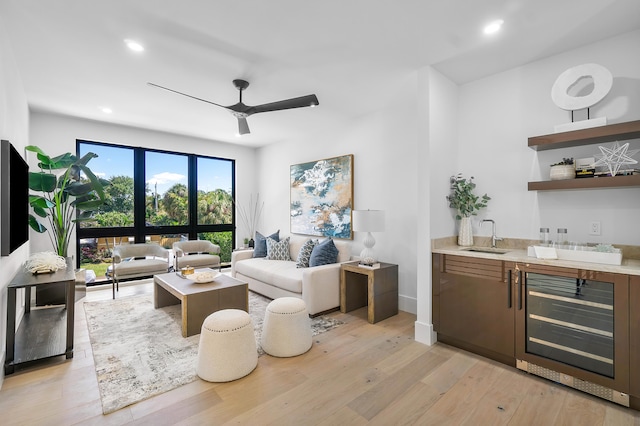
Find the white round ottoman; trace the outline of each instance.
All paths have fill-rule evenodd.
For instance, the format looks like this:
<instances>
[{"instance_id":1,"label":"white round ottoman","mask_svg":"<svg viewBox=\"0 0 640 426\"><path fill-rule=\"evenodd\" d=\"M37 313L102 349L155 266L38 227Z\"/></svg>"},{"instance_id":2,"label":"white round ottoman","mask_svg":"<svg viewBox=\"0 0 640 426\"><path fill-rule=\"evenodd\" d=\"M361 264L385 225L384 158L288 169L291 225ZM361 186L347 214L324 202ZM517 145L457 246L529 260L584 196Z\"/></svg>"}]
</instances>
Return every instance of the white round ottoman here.
<instances>
[{"instance_id":1,"label":"white round ottoman","mask_svg":"<svg viewBox=\"0 0 640 426\"><path fill-rule=\"evenodd\" d=\"M198 352L197 369L198 376L204 380L212 382L228 382L244 377L254 370L257 365L258 356L253 323L248 313L242 310L234 309L225 309L213 313L204 320L201 330Z\"/></svg>"},{"instance_id":2,"label":"white round ottoman","mask_svg":"<svg viewBox=\"0 0 640 426\"><path fill-rule=\"evenodd\" d=\"M293 297L284 297L273 300L269 303L266 309L261 338L261 345L263 349L267 354L278 357L292 357L306 352L312 347L312 338L311 323L306 306L305 302L301 299Z\"/></svg>"}]
</instances>

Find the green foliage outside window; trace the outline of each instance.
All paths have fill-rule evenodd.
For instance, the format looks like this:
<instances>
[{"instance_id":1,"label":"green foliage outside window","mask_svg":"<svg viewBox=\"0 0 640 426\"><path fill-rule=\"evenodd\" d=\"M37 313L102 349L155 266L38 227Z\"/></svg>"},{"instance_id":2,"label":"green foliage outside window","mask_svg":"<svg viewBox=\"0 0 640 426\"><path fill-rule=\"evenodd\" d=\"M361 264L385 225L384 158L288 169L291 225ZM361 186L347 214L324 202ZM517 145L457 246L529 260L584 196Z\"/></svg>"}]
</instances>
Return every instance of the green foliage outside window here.
<instances>
[{"instance_id":1,"label":"green foliage outside window","mask_svg":"<svg viewBox=\"0 0 640 426\"><path fill-rule=\"evenodd\" d=\"M221 250L220 254L221 262L231 262L232 244L232 234L229 230L229 232L203 233L200 234L200 239L204 240L208 240L215 244L219 246Z\"/></svg>"}]
</instances>

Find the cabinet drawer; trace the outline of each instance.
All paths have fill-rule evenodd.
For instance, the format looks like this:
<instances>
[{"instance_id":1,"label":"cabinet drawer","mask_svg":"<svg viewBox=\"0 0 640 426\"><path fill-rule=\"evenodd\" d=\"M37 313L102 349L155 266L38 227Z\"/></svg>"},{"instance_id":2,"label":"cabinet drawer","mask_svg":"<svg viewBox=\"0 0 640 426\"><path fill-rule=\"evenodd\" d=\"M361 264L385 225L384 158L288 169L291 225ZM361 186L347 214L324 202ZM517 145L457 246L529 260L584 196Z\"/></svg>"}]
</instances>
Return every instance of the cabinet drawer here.
<instances>
[{"instance_id":1,"label":"cabinet drawer","mask_svg":"<svg viewBox=\"0 0 640 426\"><path fill-rule=\"evenodd\" d=\"M490 279L496 281L503 281L503 262L499 260L476 258L471 257L447 255L444 259L443 268L442 272L486 279Z\"/></svg>"},{"instance_id":2,"label":"cabinet drawer","mask_svg":"<svg viewBox=\"0 0 640 426\"><path fill-rule=\"evenodd\" d=\"M505 274L510 270L514 271L519 270L541 274L560 276L570 278L588 278L581 276L581 270L575 268L571 268L547 265L515 262L507 262L505 269Z\"/></svg>"}]
</instances>

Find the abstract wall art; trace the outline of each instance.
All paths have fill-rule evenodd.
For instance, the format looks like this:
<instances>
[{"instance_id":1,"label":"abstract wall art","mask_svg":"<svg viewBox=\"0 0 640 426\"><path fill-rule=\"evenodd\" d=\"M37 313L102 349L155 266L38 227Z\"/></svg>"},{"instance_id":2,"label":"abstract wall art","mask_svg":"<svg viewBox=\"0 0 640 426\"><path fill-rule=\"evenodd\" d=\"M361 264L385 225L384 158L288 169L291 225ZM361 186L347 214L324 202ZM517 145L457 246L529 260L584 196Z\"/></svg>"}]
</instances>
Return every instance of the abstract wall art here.
<instances>
[{"instance_id":1,"label":"abstract wall art","mask_svg":"<svg viewBox=\"0 0 640 426\"><path fill-rule=\"evenodd\" d=\"M353 208L353 154L293 165L290 168L290 225L292 233L348 239L352 239L351 218L351 212Z\"/></svg>"}]
</instances>

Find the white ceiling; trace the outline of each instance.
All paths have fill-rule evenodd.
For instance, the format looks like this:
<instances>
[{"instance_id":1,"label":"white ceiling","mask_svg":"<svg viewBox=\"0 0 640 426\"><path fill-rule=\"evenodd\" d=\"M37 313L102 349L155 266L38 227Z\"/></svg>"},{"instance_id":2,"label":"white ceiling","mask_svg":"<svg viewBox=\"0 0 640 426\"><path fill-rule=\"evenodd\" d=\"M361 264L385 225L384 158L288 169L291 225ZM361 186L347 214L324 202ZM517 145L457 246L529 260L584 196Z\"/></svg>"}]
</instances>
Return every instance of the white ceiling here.
<instances>
[{"instance_id":1,"label":"white ceiling","mask_svg":"<svg viewBox=\"0 0 640 426\"><path fill-rule=\"evenodd\" d=\"M9 38L31 109L40 110L257 147L290 138L304 139L307 133L346 124L378 107L397 82L428 64L460 84L605 38L640 28L640 0L329 0L310 2L295 0L111 0L0 0L0 32ZM246 104L255 105L315 93L321 106L258 114L247 118L252 133L236 139L237 120L224 109L145 85L152 82L224 105L236 104L239 94L230 81L241 77L251 82L242 99ZM497 17L505 20L503 31L490 37L482 35L482 26ZM137 39L147 49L141 54L126 49L123 39ZM108 115L100 111L103 105L114 111Z\"/></svg>"}]
</instances>

